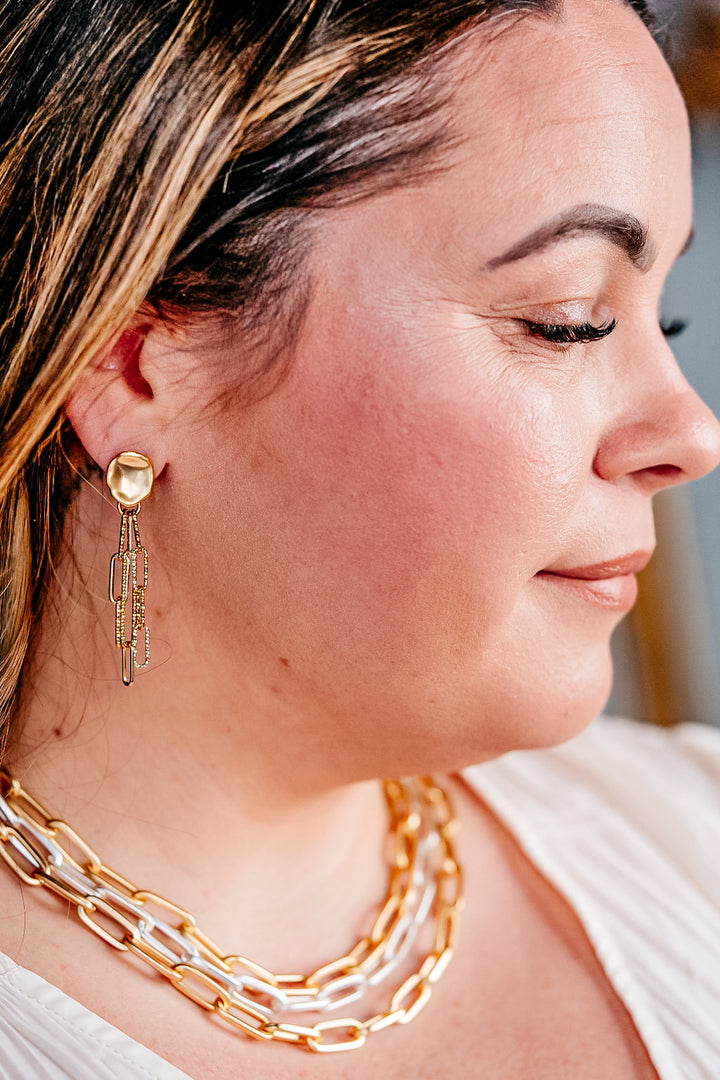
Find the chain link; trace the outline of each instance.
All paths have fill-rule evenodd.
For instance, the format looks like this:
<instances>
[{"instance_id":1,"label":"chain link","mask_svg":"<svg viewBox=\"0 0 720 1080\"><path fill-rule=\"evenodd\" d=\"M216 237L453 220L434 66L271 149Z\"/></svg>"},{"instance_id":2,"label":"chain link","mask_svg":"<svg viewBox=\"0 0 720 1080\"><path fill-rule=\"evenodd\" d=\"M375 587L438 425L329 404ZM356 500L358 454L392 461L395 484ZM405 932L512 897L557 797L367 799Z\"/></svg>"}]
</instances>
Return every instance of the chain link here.
<instances>
[{"instance_id":1,"label":"chain link","mask_svg":"<svg viewBox=\"0 0 720 1080\"><path fill-rule=\"evenodd\" d=\"M108 593L110 601L115 604L115 646L122 651L122 680L127 684L133 683L135 670L147 668L150 658L150 634L145 619L145 595L148 584L148 553L141 541L137 516L141 509L140 505L128 508L118 504L118 509L121 515L121 528L117 552L110 559ZM142 662L138 658L138 638L142 635ZM119 592L117 587L119 577Z\"/></svg>"},{"instance_id":2,"label":"chain link","mask_svg":"<svg viewBox=\"0 0 720 1080\"><path fill-rule=\"evenodd\" d=\"M393 1025L409 1023L428 1002L434 984L446 969L456 945L462 898L462 875L455 857L453 838L457 825L448 797L431 778L384 782L392 842L389 892L369 932L347 955L321 966L307 976L296 974L275 975L242 955L225 955L198 927L191 913L153 892L139 888L103 863L95 851L65 822L52 816L5 770L0 770L0 855L26 885L46 887L74 906L84 925L118 952L130 952L164 976L175 989L243 1034L259 1040L285 1042L320 1054L359 1049L370 1035ZM383 983L406 959L431 913L435 918L433 951L423 957L420 967L391 992L388 1008L363 1021L345 1015L307 1025L292 1023L294 1013L328 1013L361 1000L370 989Z\"/></svg>"}]
</instances>

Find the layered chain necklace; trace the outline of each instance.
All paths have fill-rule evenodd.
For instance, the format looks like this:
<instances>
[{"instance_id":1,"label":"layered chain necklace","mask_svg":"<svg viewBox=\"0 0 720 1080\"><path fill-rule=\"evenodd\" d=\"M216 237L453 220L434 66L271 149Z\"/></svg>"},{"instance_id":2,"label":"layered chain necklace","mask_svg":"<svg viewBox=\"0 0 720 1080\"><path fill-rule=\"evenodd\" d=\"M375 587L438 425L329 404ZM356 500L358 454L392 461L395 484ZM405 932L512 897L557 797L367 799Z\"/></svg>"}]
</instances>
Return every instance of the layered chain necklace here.
<instances>
[{"instance_id":1,"label":"layered chain necklace","mask_svg":"<svg viewBox=\"0 0 720 1080\"><path fill-rule=\"evenodd\" d=\"M395 1024L408 1024L423 1008L454 953L462 904L462 878L452 844L457 825L447 794L430 778L384 781L384 791L389 813L391 854L388 893L368 933L345 955L321 966L309 974L274 974L242 955L225 955L199 927L191 913L153 892L140 888L106 865L68 823L53 816L5 770L0 770L0 855L27 886L47 888L74 907L82 923L115 950L133 954L167 979L178 991L243 1034L258 1040L282 1042L321 1054L361 1048L369 1036ZM360 1021L345 1011L388 983L387 1008ZM426 927L432 932L432 947L422 955L414 971L397 983L399 969L408 969L419 934Z\"/></svg>"}]
</instances>

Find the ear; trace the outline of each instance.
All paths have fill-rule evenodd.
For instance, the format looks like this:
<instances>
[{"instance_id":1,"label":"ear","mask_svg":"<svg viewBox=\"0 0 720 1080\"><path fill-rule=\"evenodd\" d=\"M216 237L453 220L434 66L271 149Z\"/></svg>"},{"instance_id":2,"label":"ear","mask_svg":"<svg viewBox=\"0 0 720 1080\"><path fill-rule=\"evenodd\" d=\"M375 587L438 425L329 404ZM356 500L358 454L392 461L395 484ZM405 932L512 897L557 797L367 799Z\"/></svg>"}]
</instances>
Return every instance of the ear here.
<instances>
[{"instance_id":1,"label":"ear","mask_svg":"<svg viewBox=\"0 0 720 1080\"><path fill-rule=\"evenodd\" d=\"M65 413L86 451L105 470L115 455L128 450L139 452L151 458L157 477L167 463L168 449L165 436L168 428L168 407L167 380L162 377L157 361L160 353L158 338L168 338L168 332L154 320L137 315L133 322L104 348L85 372L65 405Z\"/></svg>"}]
</instances>

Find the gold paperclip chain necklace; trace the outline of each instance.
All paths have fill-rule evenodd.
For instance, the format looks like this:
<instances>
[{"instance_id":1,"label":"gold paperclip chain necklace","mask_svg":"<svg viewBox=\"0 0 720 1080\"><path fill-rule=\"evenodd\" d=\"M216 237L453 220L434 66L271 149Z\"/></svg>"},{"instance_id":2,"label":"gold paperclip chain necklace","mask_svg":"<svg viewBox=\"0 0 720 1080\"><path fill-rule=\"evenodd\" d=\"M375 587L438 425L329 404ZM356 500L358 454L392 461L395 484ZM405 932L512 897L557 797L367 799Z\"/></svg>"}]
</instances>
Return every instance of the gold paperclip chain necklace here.
<instances>
[{"instance_id":1,"label":"gold paperclip chain necklace","mask_svg":"<svg viewBox=\"0 0 720 1080\"><path fill-rule=\"evenodd\" d=\"M361 1048L368 1036L392 1025L409 1023L428 1002L434 984L446 969L455 948L462 902L462 875L455 857L453 839L457 825L448 796L431 778L384 781L384 790L389 812L392 853L388 894L369 932L345 956L325 964L308 975L292 974L275 975L241 955L226 955L200 930L190 912L154 893L140 888L102 863L98 855L66 822L54 817L5 770L0 770L0 855L27 886L48 888L74 906L83 923L115 950L132 953L166 978L178 991L243 1034L259 1040L282 1042L322 1054ZM434 942L415 972L390 991L388 1008L361 1021L341 1011L389 978L408 959L418 934L430 917L434 918ZM300 1014L337 1012L341 1015L309 1024Z\"/></svg>"}]
</instances>

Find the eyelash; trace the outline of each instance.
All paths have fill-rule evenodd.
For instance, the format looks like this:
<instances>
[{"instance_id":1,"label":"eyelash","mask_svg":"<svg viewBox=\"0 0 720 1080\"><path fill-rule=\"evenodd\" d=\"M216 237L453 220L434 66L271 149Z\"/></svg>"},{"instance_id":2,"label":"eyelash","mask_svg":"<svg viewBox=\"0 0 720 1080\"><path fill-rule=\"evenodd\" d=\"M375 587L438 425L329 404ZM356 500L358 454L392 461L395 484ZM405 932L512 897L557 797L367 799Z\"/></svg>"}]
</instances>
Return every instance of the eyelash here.
<instances>
[{"instance_id":1,"label":"eyelash","mask_svg":"<svg viewBox=\"0 0 720 1080\"><path fill-rule=\"evenodd\" d=\"M660 321L660 327L663 334L666 338L672 338L681 335L686 329L689 321L680 319L675 319L667 323L664 319Z\"/></svg>"},{"instance_id":2,"label":"eyelash","mask_svg":"<svg viewBox=\"0 0 720 1080\"><path fill-rule=\"evenodd\" d=\"M547 324L524 320L524 326L530 335L557 344L587 343L597 341L607 336L613 332L618 322L613 319L599 327L587 322L580 324ZM666 338L676 337L683 333L687 326L687 322L682 320L673 320L669 323L661 320L660 327L663 334Z\"/></svg>"},{"instance_id":3,"label":"eyelash","mask_svg":"<svg viewBox=\"0 0 720 1080\"><path fill-rule=\"evenodd\" d=\"M597 341L609 335L616 328L616 320L612 320L598 327L588 322L580 324L547 324L524 320L525 328L530 335L557 344L585 343Z\"/></svg>"}]
</instances>

